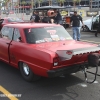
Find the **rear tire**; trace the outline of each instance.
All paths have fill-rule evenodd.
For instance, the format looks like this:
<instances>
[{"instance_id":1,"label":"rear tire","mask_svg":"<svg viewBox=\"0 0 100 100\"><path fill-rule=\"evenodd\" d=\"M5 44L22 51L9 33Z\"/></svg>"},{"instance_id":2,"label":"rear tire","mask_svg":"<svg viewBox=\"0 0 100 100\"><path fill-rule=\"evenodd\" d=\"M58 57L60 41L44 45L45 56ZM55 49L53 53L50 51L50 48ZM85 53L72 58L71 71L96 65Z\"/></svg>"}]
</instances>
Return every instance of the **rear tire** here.
<instances>
[{"instance_id":1,"label":"rear tire","mask_svg":"<svg viewBox=\"0 0 100 100\"><path fill-rule=\"evenodd\" d=\"M34 74L30 68L26 63L23 62L22 61L19 65L20 72L22 76L25 80L29 82L38 80L39 78L40 80L40 76Z\"/></svg>"}]
</instances>

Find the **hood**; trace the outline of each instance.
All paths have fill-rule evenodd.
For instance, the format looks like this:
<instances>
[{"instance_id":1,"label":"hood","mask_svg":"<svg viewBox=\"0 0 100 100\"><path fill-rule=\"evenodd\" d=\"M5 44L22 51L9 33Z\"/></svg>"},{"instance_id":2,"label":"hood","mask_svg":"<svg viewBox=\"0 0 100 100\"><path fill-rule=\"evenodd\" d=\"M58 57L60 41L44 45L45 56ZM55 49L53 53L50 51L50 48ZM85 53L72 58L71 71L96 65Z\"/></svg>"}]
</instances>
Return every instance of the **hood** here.
<instances>
[{"instance_id":1,"label":"hood","mask_svg":"<svg viewBox=\"0 0 100 100\"><path fill-rule=\"evenodd\" d=\"M92 18L85 20L82 22L86 25L90 24L92 22ZM80 20L80 27L82 27L82 24Z\"/></svg>"},{"instance_id":2,"label":"hood","mask_svg":"<svg viewBox=\"0 0 100 100\"><path fill-rule=\"evenodd\" d=\"M91 22L92 20L92 18L91 18L89 19L88 19L82 22Z\"/></svg>"}]
</instances>

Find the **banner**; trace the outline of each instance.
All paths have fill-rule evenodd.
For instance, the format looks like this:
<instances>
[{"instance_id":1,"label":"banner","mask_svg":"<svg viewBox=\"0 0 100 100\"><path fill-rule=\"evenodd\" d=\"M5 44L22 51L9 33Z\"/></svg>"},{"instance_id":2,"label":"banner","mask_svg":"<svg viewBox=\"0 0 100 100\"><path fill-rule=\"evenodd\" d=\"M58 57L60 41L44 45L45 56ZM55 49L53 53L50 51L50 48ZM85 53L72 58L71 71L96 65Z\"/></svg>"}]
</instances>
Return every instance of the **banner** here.
<instances>
[{"instance_id":1,"label":"banner","mask_svg":"<svg viewBox=\"0 0 100 100\"><path fill-rule=\"evenodd\" d=\"M98 11L87 11L87 16L91 17L94 16L98 15Z\"/></svg>"},{"instance_id":2,"label":"banner","mask_svg":"<svg viewBox=\"0 0 100 100\"><path fill-rule=\"evenodd\" d=\"M68 11L64 11L64 10L59 13L63 16L64 16L68 14Z\"/></svg>"}]
</instances>

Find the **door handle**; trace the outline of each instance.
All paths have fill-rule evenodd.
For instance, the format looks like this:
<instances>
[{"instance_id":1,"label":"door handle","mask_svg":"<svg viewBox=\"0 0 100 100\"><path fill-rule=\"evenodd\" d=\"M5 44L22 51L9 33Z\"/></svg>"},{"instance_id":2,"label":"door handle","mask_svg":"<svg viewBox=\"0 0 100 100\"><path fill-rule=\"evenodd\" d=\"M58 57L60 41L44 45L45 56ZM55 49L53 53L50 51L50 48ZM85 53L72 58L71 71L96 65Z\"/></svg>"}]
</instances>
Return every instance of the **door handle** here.
<instances>
[{"instance_id":1,"label":"door handle","mask_svg":"<svg viewBox=\"0 0 100 100\"><path fill-rule=\"evenodd\" d=\"M6 43L8 45L11 43Z\"/></svg>"}]
</instances>

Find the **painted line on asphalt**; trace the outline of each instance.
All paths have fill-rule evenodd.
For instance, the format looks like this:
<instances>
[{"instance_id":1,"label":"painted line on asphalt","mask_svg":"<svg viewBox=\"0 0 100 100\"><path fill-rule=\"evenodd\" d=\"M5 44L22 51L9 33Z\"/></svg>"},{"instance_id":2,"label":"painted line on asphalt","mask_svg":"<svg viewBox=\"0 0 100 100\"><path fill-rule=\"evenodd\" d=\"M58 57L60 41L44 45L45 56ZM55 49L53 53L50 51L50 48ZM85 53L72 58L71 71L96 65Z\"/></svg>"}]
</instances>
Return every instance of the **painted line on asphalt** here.
<instances>
[{"instance_id":1,"label":"painted line on asphalt","mask_svg":"<svg viewBox=\"0 0 100 100\"><path fill-rule=\"evenodd\" d=\"M86 40L82 40L80 41L87 42L91 42L96 44L100 44L100 42L90 41Z\"/></svg>"},{"instance_id":2,"label":"painted line on asphalt","mask_svg":"<svg viewBox=\"0 0 100 100\"><path fill-rule=\"evenodd\" d=\"M10 100L19 100L13 95L4 88L2 86L0 86L0 92L2 92L3 94L0 94L0 97L5 97L5 96L8 97ZM3 95L3 94L5 94ZM4 96L4 95L6 95Z\"/></svg>"}]
</instances>

